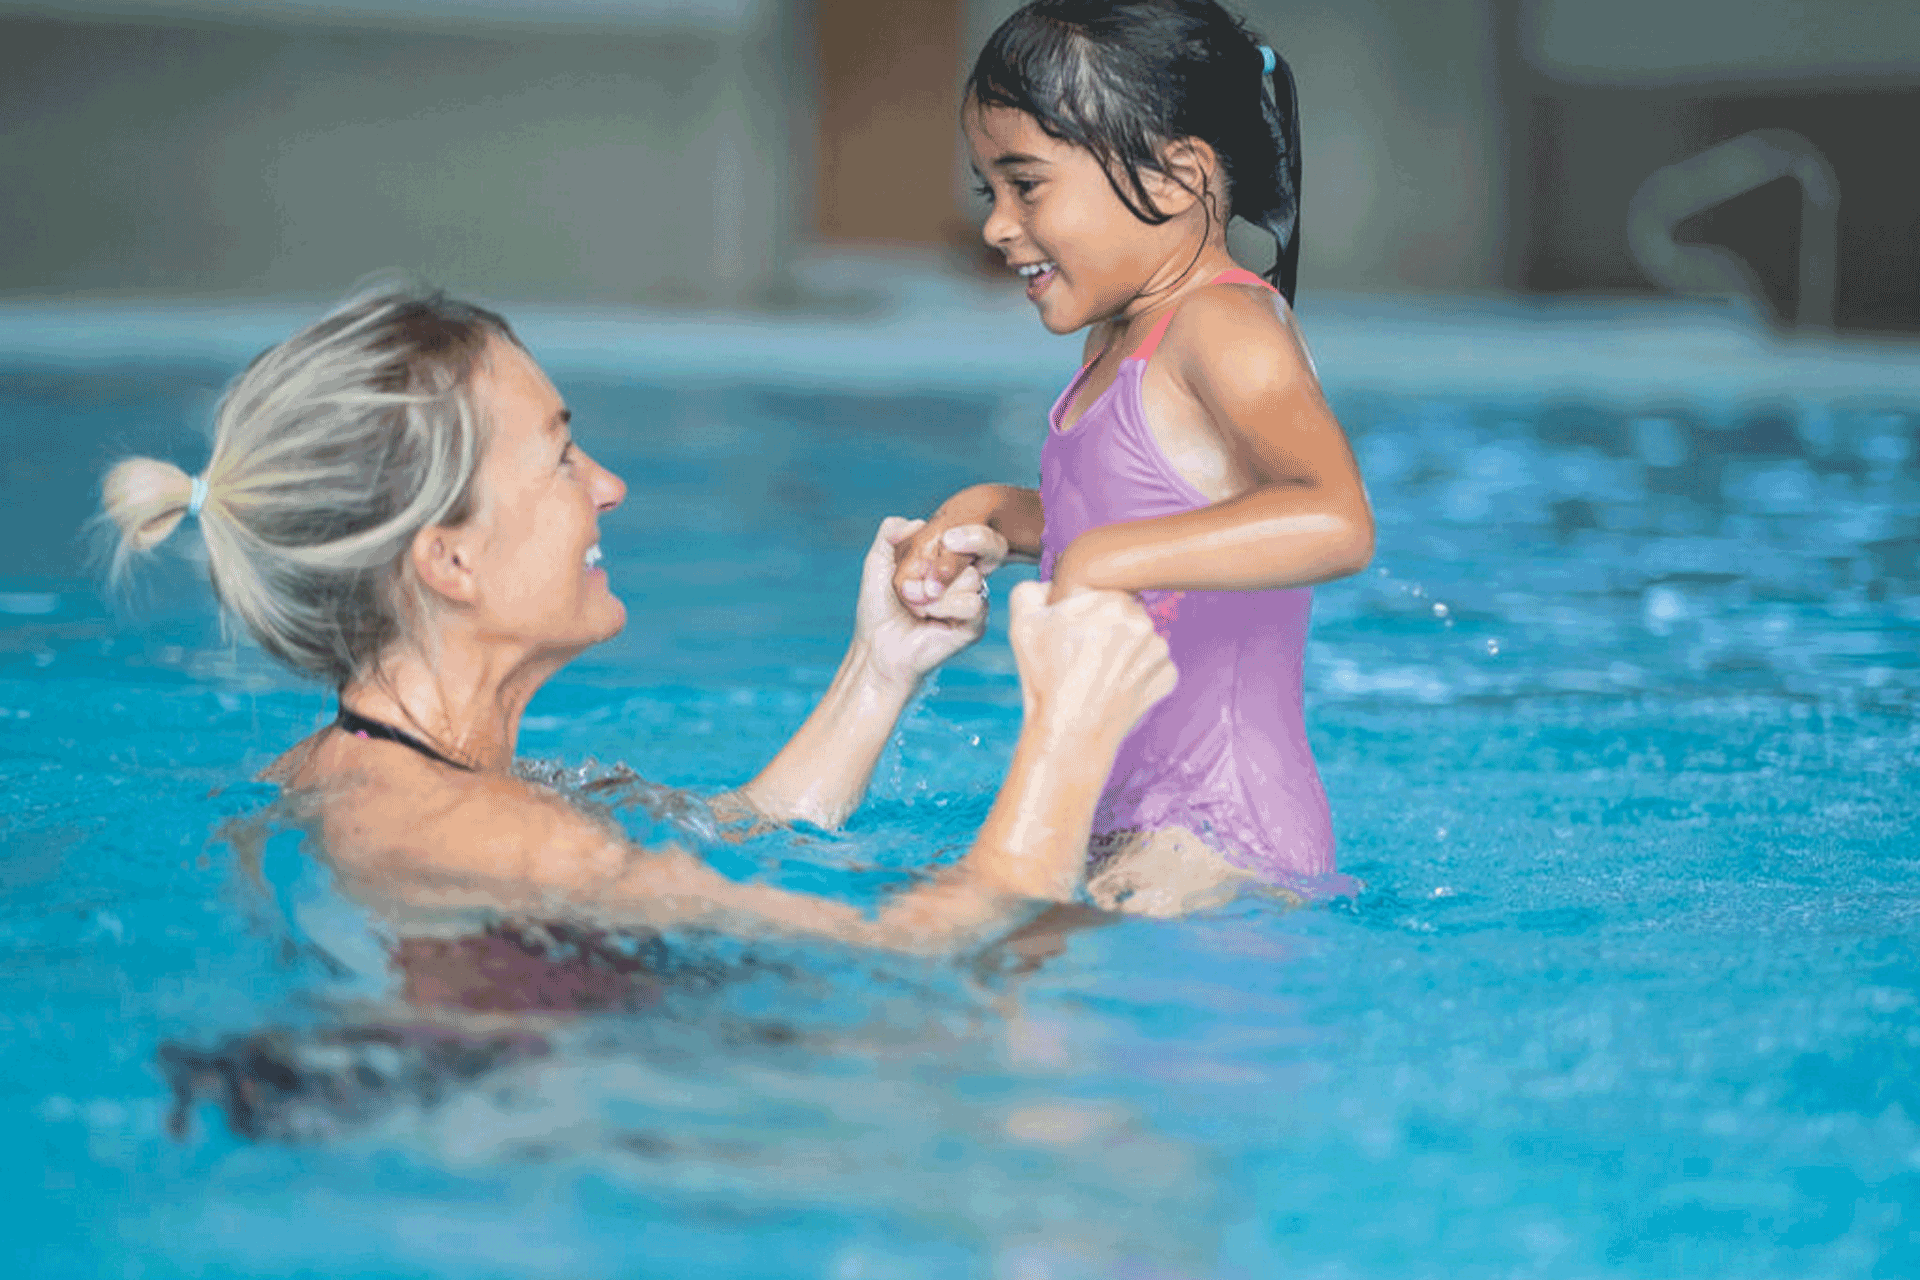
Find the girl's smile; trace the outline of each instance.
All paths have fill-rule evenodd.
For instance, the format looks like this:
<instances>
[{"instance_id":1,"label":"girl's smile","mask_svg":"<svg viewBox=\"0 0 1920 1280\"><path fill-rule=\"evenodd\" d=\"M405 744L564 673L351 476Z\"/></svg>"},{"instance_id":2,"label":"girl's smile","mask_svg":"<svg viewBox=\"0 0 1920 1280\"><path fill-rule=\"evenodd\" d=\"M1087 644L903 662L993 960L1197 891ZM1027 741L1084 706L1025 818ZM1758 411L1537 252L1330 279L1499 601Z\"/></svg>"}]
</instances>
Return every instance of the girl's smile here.
<instances>
[{"instance_id":1,"label":"girl's smile","mask_svg":"<svg viewBox=\"0 0 1920 1280\"><path fill-rule=\"evenodd\" d=\"M1037 301L1055 277L1056 269L1053 263L1049 262L1023 264L1013 264L1017 272L1025 281L1027 295L1030 301Z\"/></svg>"}]
</instances>

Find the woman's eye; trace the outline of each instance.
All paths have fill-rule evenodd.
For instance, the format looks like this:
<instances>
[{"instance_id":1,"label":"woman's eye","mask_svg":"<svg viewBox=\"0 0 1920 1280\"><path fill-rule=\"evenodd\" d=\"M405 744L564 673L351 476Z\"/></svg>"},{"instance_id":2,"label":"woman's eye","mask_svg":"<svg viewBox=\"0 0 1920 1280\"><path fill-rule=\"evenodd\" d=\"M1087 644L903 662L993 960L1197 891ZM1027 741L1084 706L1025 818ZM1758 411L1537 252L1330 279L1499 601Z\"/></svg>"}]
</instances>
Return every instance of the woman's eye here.
<instances>
[{"instance_id":1,"label":"woman's eye","mask_svg":"<svg viewBox=\"0 0 1920 1280\"><path fill-rule=\"evenodd\" d=\"M993 197L993 192L991 186L985 182L975 183L973 190L975 195L982 199L991 200Z\"/></svg>"},{"instance_id":2,"label":"woman's eye","mask_svg":"<svg viewBox=\"0 0 1920 1280\"><path fill-rule=\"evenodd\" d=\"M1026 200L1031 198L1039 183L1033 180L1010 179L1010 185L1021 199Z\"/></svg>"},{"instance_id":3,"label":"woman's eye","mask_svg":"<svg viewBox=\"0 0 1920 1280\"><path fill-rule=\"evenodd\" d=\"M560 460L561 465L569 465L574 461L575 445L573 441L568 441L563 448Z\"/></svg>"}]
</instances>

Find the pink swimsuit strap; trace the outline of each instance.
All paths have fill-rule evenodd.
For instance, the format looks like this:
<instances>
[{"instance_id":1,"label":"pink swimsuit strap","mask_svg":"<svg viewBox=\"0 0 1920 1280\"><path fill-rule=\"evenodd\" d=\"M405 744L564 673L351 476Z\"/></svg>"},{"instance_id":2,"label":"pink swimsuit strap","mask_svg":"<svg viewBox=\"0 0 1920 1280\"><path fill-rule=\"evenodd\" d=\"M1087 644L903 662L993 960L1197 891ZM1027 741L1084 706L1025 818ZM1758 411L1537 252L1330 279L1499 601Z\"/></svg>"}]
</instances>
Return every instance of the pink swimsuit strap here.
<instances>
[{"instance_id":1,"label":"pink swimsuit strap","mask_svg":"<svg viewBox=\"0 0 1920 1280\"><path fill-rule=\"evenodd\" d=\"M1128 358L1143 361L1149 359L1159 344L1178 307L1173 307L1161 316L1144 340ZM1208 282L1209 286L1222 283L1253 284L1275 293L1279 292L1270 282L1245 269L1236 267L1220 273Z\"/></svg>"}]
</instances>

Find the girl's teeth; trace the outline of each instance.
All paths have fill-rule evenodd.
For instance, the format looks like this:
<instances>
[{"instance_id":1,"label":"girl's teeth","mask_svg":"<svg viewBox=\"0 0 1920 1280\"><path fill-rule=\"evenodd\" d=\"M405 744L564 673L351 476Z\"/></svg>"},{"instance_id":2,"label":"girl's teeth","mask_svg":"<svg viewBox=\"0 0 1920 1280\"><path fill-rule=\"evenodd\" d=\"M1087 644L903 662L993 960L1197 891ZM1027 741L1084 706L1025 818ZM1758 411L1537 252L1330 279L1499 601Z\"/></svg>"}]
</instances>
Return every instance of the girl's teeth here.
<instances>
[{"instance_id":1,"label":"girl's teeth","mask_svg":"<svg viewBox=\"0 0 1920 1280\"><path fill-rule=\"evenodd\" d=\"M587 568L591 569L599 566L603 558L600 546L596 544L588 550L585 556L585 563Z\"/></svg>"},{"instance_id":2,"label":"girl's teeth","mask_svg":"<svg viewBox=\"0 0 1920 1280\"><path fill-rule=\"evenodd\" d=\"M1052 270L1054 265L1050 261L1018 268L1018 273L1024 278L1030 279L1047 271Z\"/></svg>"}]
</instances>

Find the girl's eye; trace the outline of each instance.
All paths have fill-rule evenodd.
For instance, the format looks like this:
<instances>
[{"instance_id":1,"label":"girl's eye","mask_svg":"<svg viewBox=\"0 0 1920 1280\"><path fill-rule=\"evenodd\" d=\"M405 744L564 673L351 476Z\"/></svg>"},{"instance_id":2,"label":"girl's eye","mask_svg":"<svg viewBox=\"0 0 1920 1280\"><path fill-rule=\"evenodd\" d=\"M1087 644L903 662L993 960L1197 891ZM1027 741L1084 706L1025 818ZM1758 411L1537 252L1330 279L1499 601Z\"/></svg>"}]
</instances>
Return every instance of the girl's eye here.
<instances>
[{"instance_id":1,"label":"girl's eye","mask_svg":"<svg viewBox=\"0 0 1920 1280\"><path fill-rule=\"evenodd\" d=\"M564 445L560 460L561 466L571 465L574 460L575 446L574 441L570 440Z\"/></svg>"},{"instance_id":2,"label":"girl's eye","mask_svg":"<svg viewBox=\"0 0 1920 1280\"><path fill-rule=\"evenodd\" d=\"M1007 179L1007 184L1022 201L1030 200L1040 183L1038 180L1021 179ZM975 185L974 190L979 197L990 201L994 199L994 189L984 181Z\"/></svg>"}]
</instances>

